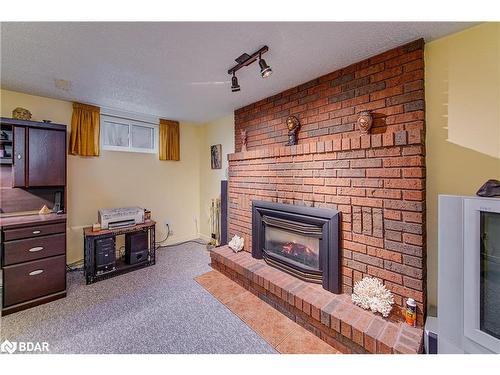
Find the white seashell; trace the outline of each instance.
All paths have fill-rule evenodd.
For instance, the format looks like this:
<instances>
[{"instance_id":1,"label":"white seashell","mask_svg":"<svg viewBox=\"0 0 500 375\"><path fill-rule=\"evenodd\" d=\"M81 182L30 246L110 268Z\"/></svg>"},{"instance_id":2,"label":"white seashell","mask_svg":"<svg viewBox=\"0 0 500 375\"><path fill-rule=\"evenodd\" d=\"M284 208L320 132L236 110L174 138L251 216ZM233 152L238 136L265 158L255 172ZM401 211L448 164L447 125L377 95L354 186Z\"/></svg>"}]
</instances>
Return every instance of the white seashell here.
<instances>
[{"instance_id":1,"label":"white seashell","mask_svg":"<svg viewBox=\"0 0 500 375\"><path fill-rule=\"evenodd\" d=\"M242 250L244 246L244 240L243 238L236 235L231 239L231 240L228 245L234 252L238 252Z\"/></svg>"},{"instance_id":2,"label":"white seashell","mask_svg":"<svg viewBox=\"0 0 500 375\"><path fill-rule=\"evenodd\" d=\"M368 277L364 277L362 280L355 283L353 293L351 297L353 303L365 309L369 309L373 312L380 312L382 316L387 317L392 309L392 305L394 304L394 298L391 292L383 285L379 279Z\"/></svg>"}]
</instances>

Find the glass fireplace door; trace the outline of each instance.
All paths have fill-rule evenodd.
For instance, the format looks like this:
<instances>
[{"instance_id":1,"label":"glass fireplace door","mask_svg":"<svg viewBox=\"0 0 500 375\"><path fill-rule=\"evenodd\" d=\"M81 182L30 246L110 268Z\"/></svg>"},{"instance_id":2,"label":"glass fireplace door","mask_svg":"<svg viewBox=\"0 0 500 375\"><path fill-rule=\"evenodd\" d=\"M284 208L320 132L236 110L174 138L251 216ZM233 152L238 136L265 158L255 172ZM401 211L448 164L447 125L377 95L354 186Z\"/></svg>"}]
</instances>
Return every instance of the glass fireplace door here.
<instances>
[{"instance_id":1,"label":"glass fireplace door","mask_svg":"<svg viewBox=\"0 0 500 375\"><path fill-rule=\"evenodd\" d=\"M280 256L314 269L319 270L320 265L319 252L319 238L315 237L311 237L301 234L296 233L279 228L268 226L265 232L265 247L266 251Z\"/></svg>"},{"instance_id":2,"label":"glass fireplace door","mask_svg":"<svg viewBox=\"0 0 500 375\"><path fill-rule=\"evenodd\" d=\"M480 211L480 216L480 317L480 330L499 339L500 339L500 213Z\"/></svg>"}]
</instances>

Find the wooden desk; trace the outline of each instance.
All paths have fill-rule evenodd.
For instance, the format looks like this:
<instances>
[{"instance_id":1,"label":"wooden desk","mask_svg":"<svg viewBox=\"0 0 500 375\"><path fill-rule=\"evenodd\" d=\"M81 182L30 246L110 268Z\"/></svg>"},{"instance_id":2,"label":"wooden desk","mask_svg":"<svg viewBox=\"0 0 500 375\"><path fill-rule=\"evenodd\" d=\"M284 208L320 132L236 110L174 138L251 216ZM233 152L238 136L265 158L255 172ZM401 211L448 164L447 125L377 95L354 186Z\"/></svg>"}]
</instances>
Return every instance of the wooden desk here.
<instances>
[{"instance_id":1,"label":"wooden desk","mask_svg":"<svg viewBox=\"0 0 500 375\"><path fill-rule=\"evenodd\" d=\"M0 244L0 255L2 266L3 291L2 296L2 315L6 315L61 298L66 297L66 215L48 214L50 215L31 215L0 218L1 239Z\"/></svg>"},{"instance_id":2,"label":"wooden desk","mask_svg":"<svg viewBox=\"0 0 500 375\"><path fill-rule=\"evenodd\" d=\"M87 285L105 279L155 264L155 226L156 222L151 220L146 220L144 223L129 227L113 229L102 230L94 232L91 227L84 228L84 242L85 262L84 269ZM116 263L116 269L105 272L97 272L95 264L95 241L102 238L108 237L112 237L140 231L148 232L149 240L148 259L143 262L135 264L126 264L123 257L118 257Z\"/></svg>"}]
</instances>

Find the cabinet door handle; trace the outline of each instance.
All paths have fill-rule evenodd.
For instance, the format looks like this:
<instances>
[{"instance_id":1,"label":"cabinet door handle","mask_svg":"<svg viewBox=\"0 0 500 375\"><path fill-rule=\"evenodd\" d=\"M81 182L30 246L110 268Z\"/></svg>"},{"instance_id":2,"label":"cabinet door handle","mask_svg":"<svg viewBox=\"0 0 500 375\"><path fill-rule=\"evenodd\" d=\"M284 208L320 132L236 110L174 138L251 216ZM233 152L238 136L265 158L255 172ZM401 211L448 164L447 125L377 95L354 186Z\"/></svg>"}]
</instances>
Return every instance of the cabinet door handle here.
<instances>
[{"instance_id":1,"label":"cabinet door handle","mask_svg":"<svg viewBox=\"0 0 500 375\"><path fill-rule=\"evenodd\" d=\"M27 275L32 276L38 275L44 272L44 270L42 269L38 269L40 270L35 270L31 272Z\"/></svg>"},{"instance_id":2,"label":"cabinet door handle","mask_svg":"<svg viewBox=\"0 0 500 375\"><path fill-rule=\"evenodd\" d=\"M17 154L17 158L19 161L22 157L22 154L18 153L20 154Z\"/></svg>"},{"instance_id":3,"label":"cabinet door handle","mask_svg":"<svg viewBox=\"0 0 500 375\"><path fill-rule=\"evenodd\" d=\"M44 247L40 246L36 247L34 247L29 249L28 251L31 252L36 252L40 251L44 249Z\"/></svg>"},{"instance_id":4,"label":"cabinet door handle","mask_svg":"<svg viewBox=\"0 0 500 375\"><path fill-rule=\"evenodd\" d=\"M39 234L42 232L40 230L36 230L31 233L35 234Z\"/></svg>"}]
</instances>

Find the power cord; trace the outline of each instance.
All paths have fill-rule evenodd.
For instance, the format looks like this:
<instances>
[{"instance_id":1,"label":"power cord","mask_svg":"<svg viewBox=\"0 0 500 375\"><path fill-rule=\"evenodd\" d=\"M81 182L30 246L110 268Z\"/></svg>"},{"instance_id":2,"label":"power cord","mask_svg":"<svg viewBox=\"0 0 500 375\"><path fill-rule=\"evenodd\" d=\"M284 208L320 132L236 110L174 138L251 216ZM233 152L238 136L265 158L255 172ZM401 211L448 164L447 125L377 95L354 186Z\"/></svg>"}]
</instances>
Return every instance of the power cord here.
<instances>
[{"instance_id":1,"label":"power cord","mask_svg":"<svg viewBox=\"0 0 500 375\"><path fill-rule=\"evenodd\" d=\"M160 245L168 240L168 239L170 235L170 228L168 222L166 225L167 229L167 233L165 238L162 240L158 242L155 242L155 250L161 247Z\"/></svg>"},{"instance_id":2,"label":"power cord","mask_svg":"<svg viewBox=\"0 0 500 375\"><path fill-rule=\"evenodd\" d=\"M167 245L160 246L160 245L168 240L170 236L170 225L166 224L165 224L167 227L167 234L163 240L156 242L155 241L156 249L158 249L161 247L172 247L181 245L191 242L196 243L200 245L205 245L208 243L194 240L185 241L176 243L175 244Z\"/></svg>"},{"instance_id":3,"label":"power cord","mask_svg":"<svg viewBox=\"0 0 500 375\"><path fill-rule=\"evenodd\" d=\"M66 265L67 271L68 272L84 271L84 261L82 258L81 260L74 262L68 265Z\"/></svg>"},{"instance_id":4,"label":"power cord","mask_svg":"<svg viewBox=\"0 0 500 375\"><path fill-rule=\"evenodd\" d=\"M202 245L208 245L206 244L208 243L195 240L189 240L185 241L174 244L166 245L160 247L163 248L173 247L188 243L194 243Z\"/></svg>"},{"instance_id":5,"label":"power cord","mask_svg":"<svg viewBox=\"0 0 500 375\"><path fill-rule=\"evenodd\" d=\"M158 242L155 242L156 250L160 248L166 248L173 247L188 243L196 243L202 245L208 245L206 244L208 243L195 240L190 240L181 242L174 244L165 245L161 246L161 244L167 241L170 236L170 229L169 224L166 224L167 229L167 233L166 237L162 240Z\"/></svg>"}]
</instances>

